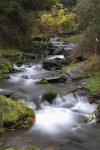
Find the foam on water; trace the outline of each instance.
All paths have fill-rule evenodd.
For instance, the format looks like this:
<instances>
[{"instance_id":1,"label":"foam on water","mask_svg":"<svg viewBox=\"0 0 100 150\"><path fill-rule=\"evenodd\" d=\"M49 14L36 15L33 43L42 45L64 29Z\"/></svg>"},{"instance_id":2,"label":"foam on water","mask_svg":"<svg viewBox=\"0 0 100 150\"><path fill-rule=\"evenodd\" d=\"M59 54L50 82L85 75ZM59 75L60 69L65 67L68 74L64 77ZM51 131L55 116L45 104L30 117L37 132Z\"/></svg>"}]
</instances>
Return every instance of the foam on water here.
<instances>
[{"instance_id":1,"label":"foam on water","mask_svg":"<svg viewBox=\"0 0 100 150\"><path fill-rule=\"evenodd\" d=\"M51 60L56 58L65 59L64 55L53 55L55 56L50 56L46 58L49 60Z\"/></svg>"},{"instance_id":2,"label":"foam on water","mask_svg":"<svg viewBox=\"0 0 100 150\"><path fill-rule=\"evenodd\" d=\"M50 134L55 134L61 132L66 128L67 129L71 128L71 127L74 123L74 118L73 114L70 110L62 108L51 107L47 106L49 107L46 107L42 110L38 111L36 114L36 122L32 129L30 130L40 130L46 132Z\"/></svg>"},{"instance_id":3,"label":"foam on water","mask_svg":"<svg viewBox=\"0 0 100 150\"><path fill-rule=\"evenodd\" d=\"M44 69L43 71L42 66L41 64L36 64L38 65L34 65L30 67L27 65L23 65L19 67L15 65L14 66L15 69L17 70L21 70L21 72L13 74L10 75L10 80L8 81L15 82L21 82L19 81L25 82L25 84L32 82L36 82L38 80L37 77L39 76L36 76L42 73L44 73Z\"/></svg>"},{"instance_id":4,"label":"foam on water","mask_svg":"<svg viewBox=\"0 0 100 150\"><path fill-rule=\"evenodd\" d=\"M73 131L73 127L74 128L80 124L84 123L85 118L87 118L88 113L92 112L96 109L96 105L92 104L92 105L84 98L86 97L81 97L77 96L76 100L71 94L66 96L65 95L62 99L60 96L56 99L54 104L50 105L43 105L42 103L42 109L36 112L36 121L35 125L31 128L30 132L31 132L35 130L41 131L46 133L54 135L57 134L66 132L70 132ZM71 108L67 108L70 102L72 104Z\"/></svg>"}]
</instances>

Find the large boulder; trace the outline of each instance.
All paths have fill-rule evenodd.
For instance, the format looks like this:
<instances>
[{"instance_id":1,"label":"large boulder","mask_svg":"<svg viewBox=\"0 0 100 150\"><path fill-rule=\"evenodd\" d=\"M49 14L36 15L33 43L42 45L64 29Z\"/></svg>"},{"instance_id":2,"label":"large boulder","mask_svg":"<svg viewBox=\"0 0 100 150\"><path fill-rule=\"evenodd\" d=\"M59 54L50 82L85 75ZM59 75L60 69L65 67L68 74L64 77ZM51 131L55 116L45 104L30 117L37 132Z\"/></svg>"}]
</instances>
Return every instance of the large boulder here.
<instances>
[{"instance_id":1,"label":"large boulder","mask_svg":"<svg viewBox=\"0 0 100 150\"><path fill-rule=\"evenodd\" d=\"M70 62L68 59L64 59L56 58L55 59L43 61L42 65L44 69L49 70L54 70L52 69L56 70L60 70L61 69L63 65L67 65L71 63Z\"/></svg>"}]
</instances>

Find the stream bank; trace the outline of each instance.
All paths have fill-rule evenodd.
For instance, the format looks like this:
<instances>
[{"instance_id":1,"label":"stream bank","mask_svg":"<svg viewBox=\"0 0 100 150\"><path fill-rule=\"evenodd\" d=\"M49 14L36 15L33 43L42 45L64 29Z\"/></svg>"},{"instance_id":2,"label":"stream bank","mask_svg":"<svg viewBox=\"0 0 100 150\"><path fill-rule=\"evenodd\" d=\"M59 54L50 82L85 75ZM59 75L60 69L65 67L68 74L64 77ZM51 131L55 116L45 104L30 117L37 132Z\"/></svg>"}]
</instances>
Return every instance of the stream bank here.
<instances>
[{"instance_id":1,"label":"stream bank","mask_svg":"<svg viewBox=\"0 0 100 150\"><path fill-rule=\"evenodd\" d=\"M40 81L43 78L47 79L56 77L61 75L60 72L54 69L50 70L46 70L42 68L42 63L43 59L38 59L31 62L28 66L27 64L19 65L14 64L14 68L19 71L10 74L10 79L7 79L0 81L0 93L3 94L10 93L10 97L19 97L20 101L24 103L31 108L35 110L36 118L36 122L31 128L20 130L9 131L2 135L1 138L0 149L4 150L9 147L25 147L34 145L42 150L47 150L51 149L58 150L78 150L83 149L87 150L91 149L94 150L95 146L97 146L96 150L100 150L99 140L97 140L100 132L98 128L93 127L88 120L89 115L96 110L96 104L90 104L86 96L86 94L83 90L78 92L77 89L81 90L80 89L82 86L83 80L74 81L69 78L66 82L61 83L43 84L37 84L36 82ZM51 90L58 92L56 99L55 97L50 105L47 101L42 101L42 95L47 91L52 91ZM75 73L77 74L79 68L74 68L74 70L69 72L71 76L75 77ZM53 56L55 55L48 57L47 56L47 60L51 59L52 60L56 58L65 57L60 55ZM54 41L55 45L59 41ZM57 44L61 47L61 42ZM83 71L79 71L81 76ZM96 138L91 139L91 135ZM92 143L91 145L88 143ZM67 47L68 49L68 44Z\"/></svg>"}]
</instances>

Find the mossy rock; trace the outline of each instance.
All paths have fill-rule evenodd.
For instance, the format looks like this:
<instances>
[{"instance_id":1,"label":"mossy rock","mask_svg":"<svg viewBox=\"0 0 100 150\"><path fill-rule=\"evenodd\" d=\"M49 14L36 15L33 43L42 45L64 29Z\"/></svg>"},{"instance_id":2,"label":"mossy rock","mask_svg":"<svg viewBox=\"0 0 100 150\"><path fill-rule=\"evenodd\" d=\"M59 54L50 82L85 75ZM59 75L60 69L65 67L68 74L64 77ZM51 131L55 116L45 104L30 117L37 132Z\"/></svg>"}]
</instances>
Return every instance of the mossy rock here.
<instances>
[{"instance_id":1,"label":"mossy rock","mask_svg":"<svg viewBox=\"0 0 100 150\"><path fill-rule=\"evenodd\" d=\"M39 81L38 80L37 84L48 84L48 81L45 79L43 79Z\"/></svg>"},{"instance_id":2,"label":"mossy rock","mask_svg":"<svg viewBox=\"0 0 100 150\"><path fill-rule=\"evenodd\" d=\"M10 98L8 98L4 96L0 96L0 111L1 117L0 115L1 119L0 117L1 123L0 121L0 126L3 126L1 127L6 129L17 128L23 128L27 127L32 124L33 117L35 117L34 111L26 106L26 105L22 103L18 100L19 101L15 101Z\"/></svg>"},{"instance_id":3,"label":"mossy rock","mask_svg":"<svg viewBox=\"0 0 100 150\"><path fill-rule=\"evenodd\" d=\"M51 104L53 100L57 97L58 93L55 91L47 91L43 94L42 99L45 100L46 100Z\"/></svg>"}]
</instances>

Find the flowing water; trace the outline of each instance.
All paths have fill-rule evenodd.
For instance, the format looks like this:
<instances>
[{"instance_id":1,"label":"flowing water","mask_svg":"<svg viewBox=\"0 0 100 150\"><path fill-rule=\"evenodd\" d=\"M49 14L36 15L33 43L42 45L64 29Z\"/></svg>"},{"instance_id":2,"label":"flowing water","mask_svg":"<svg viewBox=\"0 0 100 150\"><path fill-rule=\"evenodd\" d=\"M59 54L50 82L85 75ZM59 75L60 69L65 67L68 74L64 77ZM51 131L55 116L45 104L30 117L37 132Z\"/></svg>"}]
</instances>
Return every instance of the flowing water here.
<instances>
[{"instance_id":1,"label":"flowing water","mask_svg":"<svg viewBox=\"0 0 100 150\"><path fill-rule=\"evenodd\" d=\"M19 73L11 74L11 78L7 80L1 81L0 82L0 93L9 92L11 92L13 96L18 96L22 102L27 104L30 107L35 110L36 116L36 123L30 128L21 130L9 131L2 136L1 135L0 150L3 150L8 147L13 146L22 146L24 147L29 145L29 146L33 145L37 146L42 150L96 150L100 150L100 140L98 137L100 133L100 129L95 127L87 122L88 114L92 112L96 109L96 105L94 104L89 104L89 103L86 97L81 97L72 93L68 94L66 93L74 86L69 83L65 84L56 84L40 85L36 84L36 81L40 80L41 78L59 76L59 71L58 73L54 71L47 71L43 69L40 61L39 61L31 63L28 67L28 65L23 65L20 67L14 65L14 69L15 68L20 71ZM47 90L51 90L49 89L53 89L58 91L59 95L54 100L52 104L50 104L47 102L42 102L41 99L42 94ZM59 57L64 60L64 56L59 55L61 56L55 56L47 58L48 59L54 59L55 57Z\"/></svg>"}]
</instances>

